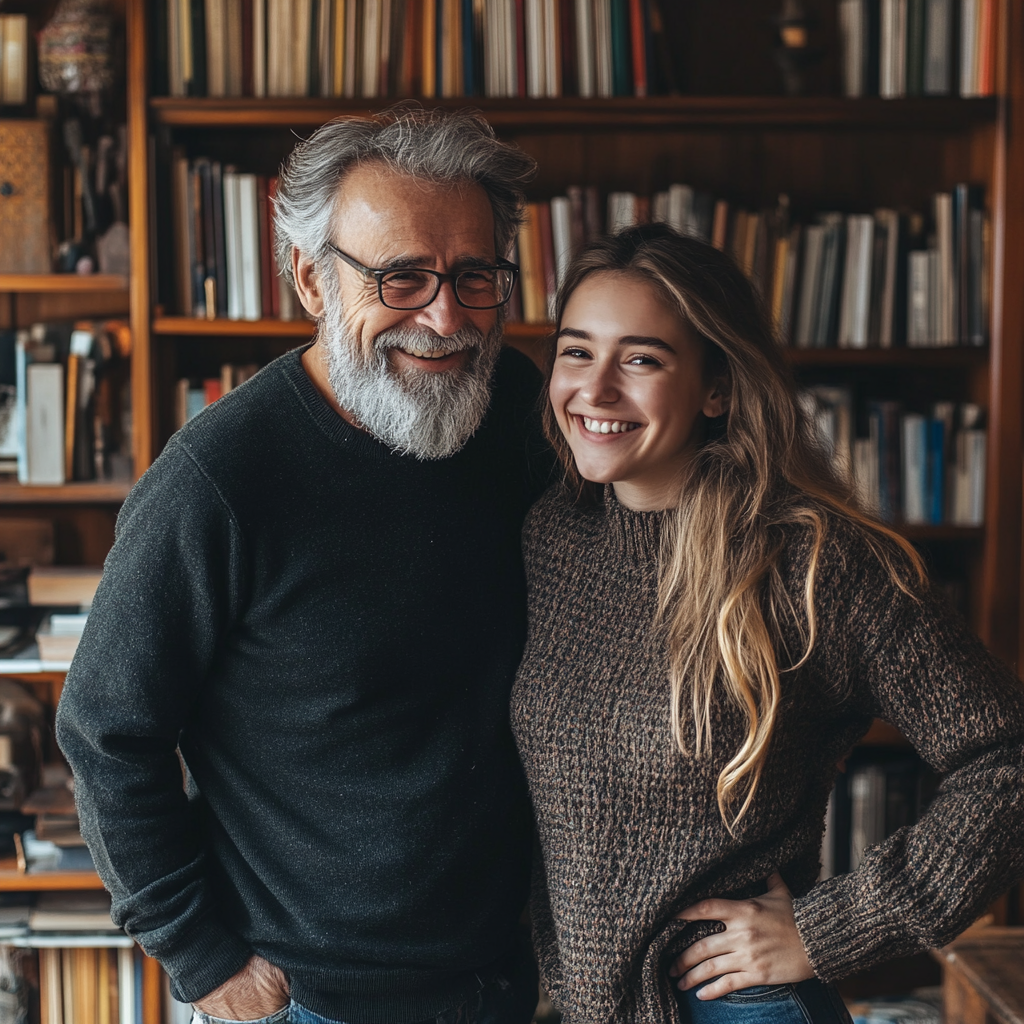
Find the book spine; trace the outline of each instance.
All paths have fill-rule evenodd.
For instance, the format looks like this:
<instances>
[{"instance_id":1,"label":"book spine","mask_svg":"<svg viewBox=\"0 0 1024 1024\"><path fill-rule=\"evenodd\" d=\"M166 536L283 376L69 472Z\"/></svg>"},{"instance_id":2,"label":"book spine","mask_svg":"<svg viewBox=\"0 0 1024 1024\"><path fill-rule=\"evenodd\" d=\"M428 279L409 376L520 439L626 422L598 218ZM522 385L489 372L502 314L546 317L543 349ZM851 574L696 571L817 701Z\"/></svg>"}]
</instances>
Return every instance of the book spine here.
<instances>
[{"instance_id":1,"label":"book spine","mask_svg":"<svg viewBox=\"0 0 1024 1024\"><path fill-rule=\"evenodd\" d=\"M645 30L645 20L643 6L645 0L629 0L629 9L633 94L637 97L646 97L648 93L647 50L647 36Z\"/></svg>"},{"instance_id":2,"label":"book spine","mask_svg":"<svg viewBox=\"0 0 1024 1024\"><path fill-rule=\"evenodd\" d=\"M630 78L630 62L631 53L629 27L628 0L611 0L611 32L613 91L614 96L626 96L632 92Z\"/></svg>"}]
</instances>

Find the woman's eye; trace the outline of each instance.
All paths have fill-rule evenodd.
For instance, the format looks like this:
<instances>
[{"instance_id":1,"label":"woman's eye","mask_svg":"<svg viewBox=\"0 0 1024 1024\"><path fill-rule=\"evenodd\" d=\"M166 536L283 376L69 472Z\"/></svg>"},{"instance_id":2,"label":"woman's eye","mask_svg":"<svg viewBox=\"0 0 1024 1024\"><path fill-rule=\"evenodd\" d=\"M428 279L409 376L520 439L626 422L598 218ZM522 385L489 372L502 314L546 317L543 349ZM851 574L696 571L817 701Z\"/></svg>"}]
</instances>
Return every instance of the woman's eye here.
<instances>
[{"instance_id":1,"label":"woman's eye","mask_svg":"<svg viewBox=\"0 0 1024 1024\"><path fill-rule=\"evenodd\" d=\"M588 353L580 348L568 347L562 350L560 354L562 356L573 358L588 358Z\"/></svg>"},{"instance_id":2,"label":"woman's eye","mask_svg":"<svg viewBox=\"0 0 1024 1024\"><path fill-rule=\"evenodd\" d=\"M631 356L627 361L631 365L661 365L655 358L642 353Z\"/></svg>"}]
</instances>

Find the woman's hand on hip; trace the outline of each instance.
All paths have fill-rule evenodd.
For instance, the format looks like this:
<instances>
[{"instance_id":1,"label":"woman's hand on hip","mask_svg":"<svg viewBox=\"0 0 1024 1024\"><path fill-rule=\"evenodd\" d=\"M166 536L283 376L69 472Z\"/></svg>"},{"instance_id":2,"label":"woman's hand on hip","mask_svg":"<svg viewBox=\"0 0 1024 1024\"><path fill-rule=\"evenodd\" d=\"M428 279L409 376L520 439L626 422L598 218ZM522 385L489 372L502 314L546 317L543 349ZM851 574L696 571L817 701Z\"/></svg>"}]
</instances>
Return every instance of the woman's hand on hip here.
<instances>
[{"instance_id":1,"label":"woman's hand on hip","mask_svg":"<svg viewBox=\"0 0 1024 1024\"><path fill-rule=\"evenodd\" d=\"M703 999L713 999L750 986L793 983L812 978L814 974L795 924L792 896L781 876L776 871L769 880L769 891L763 896L747 900L706 899L680 912L675 918L688 921L717 920L725 924L725 930L702 939L687 948L676 960L669 972L671 976L680 978L678 988L685 990L704 984L697 997Z\"/></svg>"},{"instance_id":2,"label":"woman's hand on hip","mask_svg":"<svg viewBox=\"0 0 1024 1024\"><path fill-rule=\"evenodd\" d=\"M241 1021L257 1020L272 1015L289 1003L289 984L284 971L255 954L241 970L202 999L193 1003L194 1007L210 1016L226 1020Z\"/></svg>"}]
</instances>

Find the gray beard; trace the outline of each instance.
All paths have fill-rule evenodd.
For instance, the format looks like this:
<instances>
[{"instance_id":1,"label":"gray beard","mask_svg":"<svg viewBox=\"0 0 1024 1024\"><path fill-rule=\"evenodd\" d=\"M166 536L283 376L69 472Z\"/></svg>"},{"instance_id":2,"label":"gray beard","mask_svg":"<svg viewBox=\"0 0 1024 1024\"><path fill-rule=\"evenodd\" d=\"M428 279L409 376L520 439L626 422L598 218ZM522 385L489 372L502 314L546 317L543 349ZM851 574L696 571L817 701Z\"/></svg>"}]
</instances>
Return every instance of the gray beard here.
<instances>
[{"instance_id":1,"label":"gray beard","mask_svg":"<svg viewBox=\"0 0 1024 1024\"><path fill-rule=\"evenodd\" d=\"M375 336L372 354L364 356L344 317L339 299L334 296L325 296L325 307L317 339L326 349L329 383L340 406L353 416L363 429L398 453L422 460L439 460L457 453L477 431L490 405L491 380L501 348L501 320L486 337L475 327L467 326L445 339L424 328L394 328ZM434 349L450 352L472 349L466 366L453 370L436 372L393 368L388 357L392 348Z\"/></svg>"}]
</instances>

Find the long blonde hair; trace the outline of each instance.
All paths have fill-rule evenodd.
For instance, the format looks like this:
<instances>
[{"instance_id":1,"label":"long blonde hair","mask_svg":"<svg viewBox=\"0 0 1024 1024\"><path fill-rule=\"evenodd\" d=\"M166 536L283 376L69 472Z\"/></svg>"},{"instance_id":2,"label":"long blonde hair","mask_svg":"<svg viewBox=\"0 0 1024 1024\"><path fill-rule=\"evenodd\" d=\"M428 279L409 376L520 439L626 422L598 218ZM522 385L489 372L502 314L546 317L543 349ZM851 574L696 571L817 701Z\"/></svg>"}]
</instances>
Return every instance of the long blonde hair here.
<instances>
[{"instance_id":1,"label":"long blonde hair","mask_svg":"<svg viewBox=\"0 0 1024 1024\"><path fill-rule=\"evenodd\" d=\"M731 259L706 243L679 235L662 225L648 225L588 244L573 260L558 295L555 320L559 330L568 298L586 277L598 271L621 271L653 283L703 342L705 377L727 397L727 413L706 423L706 438L686 467L678 504L666 514L662 535L656 628L665 636L670 676L672 734L681 751L688 753L683 709L688 700L695 732L694 754L711 754L713 702L722 697L739 711L746 725L746 736L718 776L717 801L724 822L731 832L749 810L763 772L780 706L782 674L806 664L817 638L814 584L830 517L840 517L860 528L870 549L905 592L927 580L922 561L910 543L857 507L849 485L838 479L796 400L791 375L758 296ZM809 530L812 541L803 594L804 626L780 573L783 552L795 524ZM576 503L596 502L600 488L582 479L548 402L544 411L545 430L565 469L565 485ZM783 624L796 624L804 649L795 656L784 650ZM790 664L779 666L780 650Z\"/></svg>"}]
</instances>

